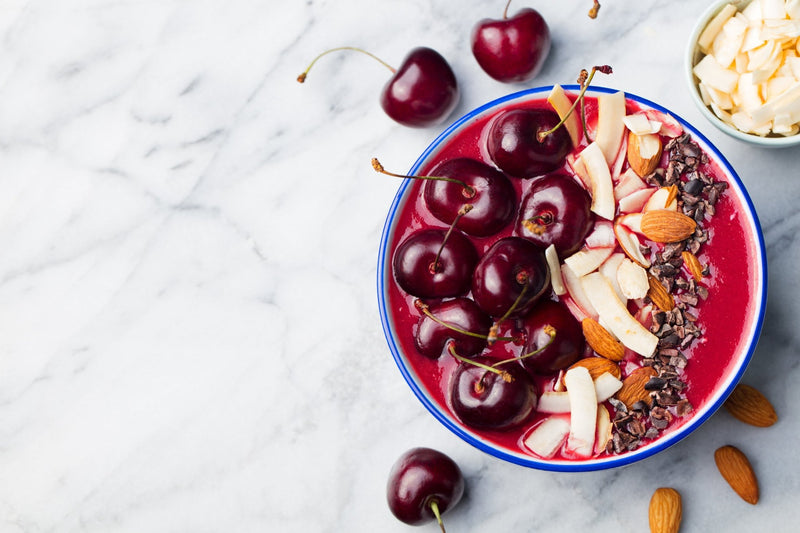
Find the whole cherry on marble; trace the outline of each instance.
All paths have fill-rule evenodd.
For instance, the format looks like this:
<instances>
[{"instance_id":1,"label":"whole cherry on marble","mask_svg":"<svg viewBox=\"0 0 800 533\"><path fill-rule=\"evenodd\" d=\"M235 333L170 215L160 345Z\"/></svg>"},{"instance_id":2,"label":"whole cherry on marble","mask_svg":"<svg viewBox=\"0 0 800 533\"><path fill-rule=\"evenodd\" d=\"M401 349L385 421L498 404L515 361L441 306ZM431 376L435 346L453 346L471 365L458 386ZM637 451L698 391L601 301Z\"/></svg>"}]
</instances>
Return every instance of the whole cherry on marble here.
<instances>
[{"instance_id":1,"label":"whole cherry on marble","mask_svg":"<svg viewBox=\"0 0 800 533\"><path fill-rule=\"evenodd\" d=\"M446 118L458 104L459 92L457 81L453 70L443 56L431 48L425 47L418 47L411 50L404 59L399 68L396 69L372 54L356 47L338 47L324 52L315 58L304 72L298 76L297 81L303 84L312 66L323 56L334 51L349 50L363 53L375 59L392 71L392 75L381 92L380 99L381 105L388 116L400 124L413 127L425 127L437 124Z\"/></svg>"},{"instance_id":2,"label":"whole cherry on marble","mask_svg":"<svg viewBox=\"0 0 800 533\"><path fill-rule=\"evenodd\" d=\"M522 9L512 17L508 17L509 1L504 10L502 19L483 19L474 27L471 38L472 53L481 67L490 77L502 82L523 82L531 79L539 73L549 53L551 46L551 38L549 28L541 14L536 10L529 8Z\"/></svg>"},{"instance_id":3,"label":"whole cherry on marble","mask_svg":"<svg viewBox=\"0 0 800 533\"><path fill-rule=\"evenodd\" d=\"M391 468L386 491L389 508L396 518L409 525L420 525L433 520L437 521L443 533L445 532L441 515L451 508L458 504L464 492L465 484L463 474L457 464L448 455L430 448L418 447L409 450L400 456Z\"/></svg>"}]
</instances>

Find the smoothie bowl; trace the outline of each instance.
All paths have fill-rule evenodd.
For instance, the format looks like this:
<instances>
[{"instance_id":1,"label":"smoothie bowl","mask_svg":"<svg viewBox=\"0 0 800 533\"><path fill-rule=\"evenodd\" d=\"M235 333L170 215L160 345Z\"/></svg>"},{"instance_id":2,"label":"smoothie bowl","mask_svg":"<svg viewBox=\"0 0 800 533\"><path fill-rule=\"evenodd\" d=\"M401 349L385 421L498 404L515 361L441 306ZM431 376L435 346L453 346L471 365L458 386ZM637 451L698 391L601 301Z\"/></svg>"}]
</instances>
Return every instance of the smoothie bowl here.
<instances>
[{"instance_id":1,"label":"smoothie bowl","mask_svg":"<svg viewBox=\"0 0 800 533\"><path fill-rule=\"evenodd\" d=\"M741 377L755 349L765 309L766 263L763 239L753 206L739 178L722 155L696 129L665 109L637 96L603 88L590 88L579 103L577 86L528 89L489 103L464 116L438 137L416 162L408 174L436 179L405 179L390 209L381 240L378 268L379 309L386 339L399 370L416 396L441 423L473 446L510 462L547 471L588 471L622 466L653 455L687 436L718 409ZM553 130L563 115L567 122Z\"/></svg>"}]
</instances>

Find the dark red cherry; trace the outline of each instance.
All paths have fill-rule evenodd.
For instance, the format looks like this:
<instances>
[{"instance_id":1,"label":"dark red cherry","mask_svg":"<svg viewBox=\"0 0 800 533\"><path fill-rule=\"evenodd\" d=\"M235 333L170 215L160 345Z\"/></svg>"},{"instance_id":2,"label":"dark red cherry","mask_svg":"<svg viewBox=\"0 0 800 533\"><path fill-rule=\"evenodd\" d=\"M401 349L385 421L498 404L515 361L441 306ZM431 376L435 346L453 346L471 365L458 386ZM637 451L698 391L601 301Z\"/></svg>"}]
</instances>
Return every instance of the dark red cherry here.
<instances>
[{"instance_id":1,"label":"dark red cherry","mask_svg":"<svg viewBox=\"0 0 800 533\"><path fill-rule=\"evenodd\" d=\"M386 113L397 122L406 126L421 127L431 126L440 122L449 115L458 103L459 91L455 75L446 60L435 50L425 47L419 47L410 51L399 68L385 86L381 94L381 105Z\"/></svg>"},{"instance_id":2,"label":"dark red cherry","mask_svg":"<svg viewBox=\"0 0 800 533\"><path fill-rule=\"evenodd\" d=\"M461 356L468 357L476 355L483 351L487 344L486 338L493 323L491 318L487 315L470 299L461 297L432 304L425 309L419 321L415 335L415 342L417 349L421 354L431 358L436 358L440 357L448 343L452 342L456 353ZM470 335L466 331L475 335Z\"/></svg>"},{"instance_id":3,"label":"dark red cherry","mask_svg":"<svg viewBox=\"0 0 800 533\"><path fill-rule=\"evenodd\" d=\"M452 408L457 417L465 424L473 428L503 430L517 426L528 420L535 410L538 403L538 390L533 380L526 370L517 364L502 365L503 374L493 372L467 362L461 363L455 371L451 380L450 397ZM496 361L485 357L479 357L474 361L490 366Z\"/></svg>"},{"instance_id":4,"label":"dark red cherry","mask_svg":"<svg viewBox=\"0 0 800 533\"><path fill-rule=\"evenodd\" d=\"M528 240L518 237L507 237L497 241L488 249L475 268L472 280L472 295L478 306L491 316L498 317L520 317L528 312L549 286L550 276L543 249Z\"/></svg>"},{"instance_id":5,"label":"dark red cherry","mask_svg":"<svg viewBox=\"0 0 800 533\"><path fill-rule=\"evenodd\" d=\"M306 70L297 77L297 82L304 83L310 70L319 58L327 54L344 50L355 51L368 55L388 68L393 74L382 90L380 100L382 107L389 117L401 124L414 127L425 127L439 123L449 115L458 103L459 91L455 75L446 60L436 51L426 47L413 48L404 59L399 69L394 68L371 53L356 47L338 47L324 52L315 58L309 65Z\"/></svg>"},{"instance_id":6,"label":"dark red cherry","mask_svg":"<svg viewBox=\"0 0 800 533\"><path fill-rule=\"evenodd\" d=\"M591 198L587 191L571 177L563 174L550 174L535 180L521 202L520 211L515 230L515 234L530 240L544 248L553 243L560 257L566 257L580 249L594 225L594 218L591 212Z\"/></svg>"},{"instance_id":7,"label":"dark red cherry","mask_svg":"<svg viewBox=\"0 0 800 533\"><path fill-rule=\"evenodd\" d=\"M544 347L539 353L521 359L521 364L530 371L539 374L551 374L570 366L584 355L585 341L580 323L576 320L564 304L549 299L538 303L530 314L523 321L523 328L526 333L526 338L524 354L532 353ZM547 331L547 326L554 328L556 333L553 339Z\"/></svg>"},{"instance_id":8,"label":"dark red cherry","mask_svg":"<svg viewBox=\"0 0 800 533\"><path fill-rule=\"evenodd\" d=\"M551 41L549 28L541 15L532 8L524 8L511 18L507 17L507 5L502 19L485 19L480 21L473 30L471 41L473 54L481 68L494 79L503 82L523 82L535 77L541 69L550 51Z\"/></svg>"},{"instance_id":9,"label":"dark red cherry","mask_svg":"<svg viewBox=\"0 0 800 533\"><path fill-rule=\"evenodd\" d=\"M444 532L441 515L458 504L464 492L465 484L463 475L457 464L449 457L441 452L429 448L420 447L409 450L399 457L392 467L388 479L386 492L389 508L396 518L409 525L419 525L436 520Z\"/></svg>"},{"instance_id":10,"label":"dark red cherry","mask_svg":"<svg viewBox=\"0 0 800 533\"><path fill-rule=\"evenodd\" d=\"M478 260L478 255L472 242L463 234L457 231L452 231L445 241L448 231L441 229L426 229L414 233L398 246L393 259L395 279L403 290L412 295L422 298L441 298L463 295L469 291L473 270Z\"/></svg>"},{"instance_id":11,"label":"dark red cherry","mask_svg":"<svg viewBox=\"0 0 800 533\"><path fill-rule=\"evenodd\" d=\"M465 204L472 204L472 210L459 221L458 228L469 235L486 236L499 232L511 221L515 213L517 203L515 191L509 179L500 171L482 162L468 158L456 158L441 163L430 172L431 176L444 177L459 180L463 185L453 181L437 180L428 180L424 187L424 196L427 207L436 218L448 224L452 223Z\"/></svg>"},{"instance_id":12,"label":"dark red cherry","mask_svg":"<svg viewBox=\"0 0 800 533\"><path fill-rule=\"evenodd\" d=\"M521 178L530 178L551 172L561 167L564 163L566 156L572 148L572 143L566 128L559 127L542 138L542 134L550 130L560 123L559 116L553 111L546 109L518 109L503 111L490 123L487 139L487 149L492 160L498 167L509 175Z\"/></svg>"}]
</instances>

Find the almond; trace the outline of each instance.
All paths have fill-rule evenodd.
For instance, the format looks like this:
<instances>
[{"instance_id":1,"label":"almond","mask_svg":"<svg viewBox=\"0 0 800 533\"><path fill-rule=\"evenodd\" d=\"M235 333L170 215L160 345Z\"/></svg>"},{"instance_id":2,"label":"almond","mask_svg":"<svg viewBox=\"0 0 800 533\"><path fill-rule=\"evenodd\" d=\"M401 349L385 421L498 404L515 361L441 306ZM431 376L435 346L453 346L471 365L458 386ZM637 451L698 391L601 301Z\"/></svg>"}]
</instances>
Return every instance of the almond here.
<instances>
[{"instance_id":1,"label":"almond","mask_svg":"<svg viewBox=\"0 0 800 533\"><path fill-rule=\"evenodd\" d=\"M656 168L660 162L663 150L660 138L657 134L652 134L638 135L630 132L628 138L627 156L628 162L631 168L639 177L644 177L652 173Z\"/></svg>"},{"instance_id":2,"label":"almond","mask_svg":"<svg viewBox=\"0 0 800 533\"><path fill-rule=\"evenodd\" d=\"M649 382L650 378L656 376L656 371L651 367L640 367L631 372L623 381L622 388L617 392L616 397L626 405L629 409L639 401L650 404L650 393L645 389L645 385Z\"/></svg>"},{"instance_id":3,"label":"almond","mask_svg":"<svg viewBox=\"0 0 800 533\"><path fill-rule=\"evenodd\" d=\"M714 455L716 464L721 474L735 492L744 500L749 503L754 505L758 502L759 496L759 492L758 483L755 474L749 461L743 452L734 446L726 445L716 450Z\"/></svg>"},{"instance_id":4,"label":"almond","mask_svg":"<svg viewBox=\"0 0 800 533\"><path fill-rule=\"evenodd\" d=\"M568 368L572 368L581 366L586 368L593 380L595 380L604 373L609 373L618 379L621 379L621 371L618 365L611 360L601 357L594 357L592 356L579 360Z\"/></svg>"},{"instance_id":5,"label":"almond","mask_svg":"<svg viewBox=\"0 0 800 533\"><path fill-rule=\"evenodd\" d=\"M663 311L671 311L675 306L674 298L672 296L662 284L653 276L648 274L649 289L647 295L653 303Z\"/></svg>"},{"instance_id":6,"label":"almond","mask_svg":"<svg viewBox=\"0 0 800 533\"><path fill-rule=\"evenodd\" d=\"M676 533L679 531L682 518L682 501L680 493L676 489L665 487L657 488L651 498L649 508L649 524L651 533Z\"/></svg>"},{"instance_id":7,"label":"almond","mask_svg":"<svg viewBox=\"0 0 800 533\"><path fill-rule=\"evenodd\" d=\"M724 405L733 416L746 423L759 427L767 427L772 425L776 422L778 418L774 408L767 398L759 391L753 387L745 384L738 384L727 400Z\"/></svg>"},{"instance_id":8,"label":"almond","mask_svg":"<svg viewBox=\"0 0 800 533\"><path fill-rule=\"evenodd\" d=\"M683 260L694 279L698 282L702 280L703 274L703 267L696 256L690 251L683 251L682 256Z\"/></svg>"},{"instance_id":9,"label":"almond","mask_svg":"<svg viewBox=\"0 0 800 533\"><path fill-rule=\"evenodd\" d=\"M684 214L677 211L662 209L645 211L642 217L641 224L642 233L650 240L660 243L668 243L679 242L691 237L694 233L697 225L694 219Z\"/></svg>"},{"instance_id":10,"label":"almond","mask_svg":"<svg viewBox=\"0 0 800 533\"><path fill-rule=\"evenodd\" d=\"M591 318L585 318L581 323L584 336L588 344L593 350L604 358L613 361L621 361L624 357L624 346L608 331L595 320ZM617 377L620 377L618 372Z\"/></svg>"}]
</instances>

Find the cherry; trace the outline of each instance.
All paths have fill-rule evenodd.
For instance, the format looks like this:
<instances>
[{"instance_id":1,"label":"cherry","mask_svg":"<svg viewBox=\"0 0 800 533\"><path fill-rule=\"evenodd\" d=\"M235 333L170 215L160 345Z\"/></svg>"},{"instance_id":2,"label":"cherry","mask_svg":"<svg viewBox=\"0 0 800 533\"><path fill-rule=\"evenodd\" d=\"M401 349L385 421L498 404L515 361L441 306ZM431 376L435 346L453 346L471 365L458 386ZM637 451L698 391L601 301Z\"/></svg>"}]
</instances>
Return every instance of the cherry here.
<instances>
[{"instance_id":1,"label":"cherry","mask_svg":"<svg viewBox=\"0 0 800 533\"><path fill-rule=\"evenodd\" d=\"M409 450L401 455L391 468L387 484L387 501L392 514L401 521L410 525L420 525L435 519L439 523L441 530L445 531L441 517L447 510L458 504L464 492L465 484L463 475L457 464L449 457L443 453L429 448L419 447Z\"/></svg>"},{"instance_id":2,"label":"cherry","mask_svg":"<svg viewBox=\"0 0 800 533\"><path fill-rule=\"evenodd\" d=\"M535 77L541 69L550 51L551 39L549 28L540 13L530 8L525 8L509 19L507 13L510 1L508 1L501 20L487 19L481 20L473 30L471 40L473 54L481 68L494 79L503 82L523 82Z\"/></svg>"},{"instance_id":3,"label":"cherry","mask_svg":"<svg viewBox=\"0 0 800 533\"><path fill-rule=\"evenodd\" d=\"M487 336L492 325L492 320L470 299L461 297L436 303L428 306L418 301L414 303L423 311L415 335L415 342L417 349L421 354L434 359L440 357L446 345L451 344L453 349L461 356L468 357L479 354L487 346Z\"/></svg>"},{"instance_id":4,"label":"cherry","mask_svg":"<svg viewBox=\"0 0 800 533\"><path fill-rule=\"evenodd\" d=\"M523 328L526 332L526 339L524 352L531 355L520 358L521 365L530 371L539 374L551 374L568 367L584 356L585 342L580 323L576 320L565 305L559 302L551 300L546 300L538 303L530 315L524 319ZM550 335L549 328L554 328L557 332L554 338Z\"/></svg>"},{"instance_id":5,"label":"cherry","mask_svg":"<svg viewBox=\"0 0 800 533\"><path fill-rule=\"evenodd\" d=\"M580 249L586 237L594 226L594 218L591 212L591 198L587 191L571 177L563 174L552 174L535 179L521 203L520 212L516 226L515 233L545 248L553 243L560 257L566 257Z\"/></svg>"},{"instance_id":6,"label":"cherry","mask_svg":"<svg viewBox=\"0 0 800 533\"><path fill-rule=\"evenodd\" d=\"M472 280L472 295L478 306L491 316L504 318L524 316L549 287L550 276L543 249L526 239L511 236L498 240L488 249L475 268Z\"/></svg>"},{"instance_id":7,"label":"cherry","mask_svg":"<svg viewBox=\"0 0 800 533\"><path fill-rule=\"evenodd\" d=\"M412 50L406 57L400 67L384 88L381 97L381 104L385 112L396 121L407 126L422 127L437 124L450 114L458 102L459 94L456 78L449 64L438 52L426 47L419 47Z\"/></svg>"},{"instance_id":8,"label":"cherry","mask_svg":"<svg viewBox=\"0 0 800 533\"><path fill-rule=\"evenodd\" d=\"M462 181L466 186L459 185L453 181L431 180L426 183L424 189L424 199L429 210L438 219L448 224L452 222L460 209L467 203L474 207L459 223L459 229L470 235L479 236L489 236L502 230L512 219L516 211L516 195L510 180L500 171L482 162L468 158L456 158L442 163L433 169L431 173L437 176L452 177Z\"/></svg>"},{"instance_id":9,"label":"cherry","mask_svg":"<svg viewBox=\"0 0 800 533\"><path fill-rule=\"evenodd\" d=\"M469 158L458 158L446 161L434 168L430 175L405 175L386 171L377 158L372 158L372 166L377 172L395 177L428 180L423 190L426 205L434 217L450 225L460 216L463 209L469 205L469 210L459 222L459 229L470 235L479 236L488 236L498 232L510 222L516 211L516 194L510 181L502 172L482 162Z\"/></svg>"},{"instance_id":10,"label":"cherry","mask_svg":"<svg viewBox=\"0 0 800 533\"><path fill-rule=\"evenodd\" d=\"M502 170L512 176L523 178L535 177L555 170L563 165L566 157L572 148L572 143L566 128L558 127L561 122L558 115L553 111L546 109L517 108L501 112L489 125L487 140L487 148L492 161Z\"/></svg>"},{"instance_id":11,"label":"cherry","mask_svg":"<svg viewBox=\"0 0 800 533\"><path fill-rule=\"evenodd\" d=\"M395 69L375 56L361 49L352 47L339 47L324 52L315 58L304 72L297 77L298 82L303 83L315 62L323 56L334 51L349 50L361 52L375 59L391 70L393 74L382 90L380 100L382 107L389 117L401 124L413 127L425 127L437 124L446 118L453 110L458 103L459 91L456 77L447 61L435 50L425 47L413 48L404 59L399 69Z\"/></svg>"},{"instance_id":12,"label":"cherry","mask_svg":"<svg viewBox=\"0 0 800 533\"><path fill-rule=\"evenodd\" d=\"M474 266L478 260L478 255L472 243L463 233L451 230L435 229L420 230L410 236L398 246L393 259L394 274L397 282L403 290L412 295L422 298L442 298L462 295L469 291Z\"/></svg>"},{"instance_id":13,"label":"cherry","mask_svg":"<svg viewBox=\"0 0 800 533\"><path fill-rule=\"evenodd\" d=\"M538 403L538 390L533 380L526 370L517 364L509 365L500 372L494 372L473 364L461 363L455 371L451 380L450 399L453 411L464 424L475 428L501 430L510 429L526 421L534 412ZM478 357L475 362L489 366L496 362L486 357Z\"/></svg>"}]
</instances>

